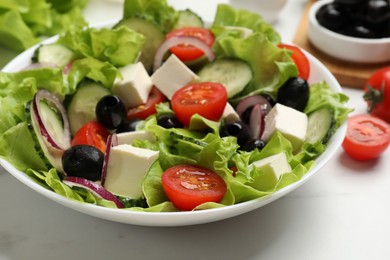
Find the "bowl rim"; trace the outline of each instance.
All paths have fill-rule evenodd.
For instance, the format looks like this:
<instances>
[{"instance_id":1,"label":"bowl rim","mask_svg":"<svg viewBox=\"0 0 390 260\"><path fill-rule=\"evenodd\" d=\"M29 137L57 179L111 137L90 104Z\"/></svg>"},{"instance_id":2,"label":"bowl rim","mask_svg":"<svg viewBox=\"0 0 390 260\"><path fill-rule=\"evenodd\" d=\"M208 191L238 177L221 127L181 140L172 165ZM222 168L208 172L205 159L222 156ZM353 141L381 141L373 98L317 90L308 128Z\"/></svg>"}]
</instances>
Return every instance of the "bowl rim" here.
<instances>
[{"instance_id":1,"label":"bowl rim","mask_svg":"<svg viewBox=\"0 0 390 260\"><path fill-rule=\"evenodd\" d=\"M338 33L326 28L319 23L316 17L316 14L319 9L323 6L330 3L334 2L334 0L322 0L320 1L316 1L311 7L309 11L309 23L310 23L317 29L321 31L321 33L325 34L330 37L337 38L346 42L353 44L358 44L365 45L363 44L376 45L381 45L386 43L390 43L390 37L371 39L354 37L345 35Z\"/></svg>"}]
</instances>

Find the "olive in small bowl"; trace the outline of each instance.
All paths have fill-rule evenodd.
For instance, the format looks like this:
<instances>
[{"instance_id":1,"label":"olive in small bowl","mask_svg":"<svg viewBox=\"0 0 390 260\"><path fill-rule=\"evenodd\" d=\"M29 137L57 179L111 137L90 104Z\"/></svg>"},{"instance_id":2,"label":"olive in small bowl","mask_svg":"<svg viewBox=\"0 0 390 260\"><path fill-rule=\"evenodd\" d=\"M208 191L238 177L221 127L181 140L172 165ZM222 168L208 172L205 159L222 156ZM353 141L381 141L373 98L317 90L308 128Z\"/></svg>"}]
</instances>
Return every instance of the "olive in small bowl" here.
<instances>
[{"instance_id":1,"label":"olive in small bowl","mask_svg":"<svg viewBox=\"0 0 390 260\"><path fill-rule=\"evenodd\" d=\"M309 19L308 36L309 40L316 48L334 58L350 62L366 64L385 62L390 61L390 13L373 19L374 14L384 12L378 7L369 7L375 1L389 4L385 1L381 0L364 0L366 1L356 0L322 0L314 3L309 12ZM328 17L339 17L330 21ZM371 9L371 15L369 11Z\"/></svg>"}]
</instances>

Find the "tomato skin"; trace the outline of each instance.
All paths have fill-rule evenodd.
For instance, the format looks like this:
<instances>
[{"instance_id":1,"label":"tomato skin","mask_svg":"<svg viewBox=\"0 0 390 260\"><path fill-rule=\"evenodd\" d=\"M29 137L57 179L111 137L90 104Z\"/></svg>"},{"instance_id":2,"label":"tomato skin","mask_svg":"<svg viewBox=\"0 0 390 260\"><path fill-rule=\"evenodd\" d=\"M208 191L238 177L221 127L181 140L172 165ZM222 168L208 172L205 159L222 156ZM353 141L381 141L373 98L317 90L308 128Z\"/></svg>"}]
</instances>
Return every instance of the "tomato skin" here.
<instances>
[{"instance_id":1,"label":"tomato skin","mask_svg":"<svg viewBox=\"0 0 390 260\"><path fill-rule=\"evenodd\" d=\"M191 117L196 113L210 120L218 121L222 115L227 102L227 93L225 87L221 84L213 82L202 82L187 85L175 92L171 99L171 106L177 118L186 126L189 126Z\"/></svg>"},{"instance_id":2,"label":"tomato skin","mask_svg":"<svg viewBox=\"0 0 390 260\"><path fill-rule=\"evenodd\" d=\"M197 206L206 202L220 202L227 190L227 186L224 180L219 175L212 171L203 167L188 165L178 165L170 168L165 171L162 176L162 186L167 196L177 209L187 211L194 209Z\"/></svg>"},{"instance_id":3,"label":"tomato skin","mask_svg":"<svg viewBox=\"0 0 390 260\"><path fill-rule=\"evenodd\" d=\"M348 120L348 128L347 133L342 145L343 148L346 153L353 158L361 161L373 159L379 157L381 153L383 153L389 145L390 141L390 125L381 119L368 114L361 114L350 117Z\"/></svg>"},{"instance_id":4,"label":"tomato skin","mask_svg":"<svg viewBox=\"0 0 390 260\"><path fill-rule=\"evenodd\" d=\"M207 29L198 27L187 27L172 31L166 35L167 39L177 36L190 36L195 37L199 39L204 42L211 47L213 45L215 38L211 31ZM191 45L181 45L170 48L170 51L178 57L181 61L185 62L195 60L203 56L205 54L201 50Z\"/></svg>"},{"instance_id":5,"label":"tomato skin","mask_svg":"<svg viewBox=\"0 0 390 260\"><path fill-rule=\"evenodd\" d=\"M303 79L308 80L308 79L310 75L310 64L308 59L301 49L293 45L285 44L279 44L278 47L292 51L292 55L291 57L296 65L299 73L298 76Z\"/></svg>"},{"instance_id":6,"label":"tomato skin","mask_svg":"<svg viewBox=\"0 0 390 260\"><path fill-rule=\"evenodd\" d=\"M162 92L155 87L152 87L151 92L150 90L149 96L146 103L135 107L133 108L128 109L127 114L127 118L130 119L135 119L133 118L141 119L145 119L151 115L156 113L157 112L155 106L157 104L165 101L166 99Z\"/></svg>"},{"instance_id":7,"label":"tomato skin","mask_svg":"<svg viewBox=\"0 0 390 260\"><path fill-rule=\"evenodd\" d=\"M364 91L365 92L364 97L367 103L369 113L382 119L390 123L390 67L385 67L374 72L369 78L366 83Z\"/></svg>"},{"instance_id":8,"label":"tomato skin","mask_svg":"<svg viewBox=\"0 0 390 260\"><path fill-rule=\"evenodd\" d=\"M98 149L104 153L105 153L106 147L106 142L109 135L109 131L96 121L91 121L86 124L81 128L79 129L73 138L71 142L71 146L82 145L88 145L96 147Z\"/></svg>"}]
</instances>

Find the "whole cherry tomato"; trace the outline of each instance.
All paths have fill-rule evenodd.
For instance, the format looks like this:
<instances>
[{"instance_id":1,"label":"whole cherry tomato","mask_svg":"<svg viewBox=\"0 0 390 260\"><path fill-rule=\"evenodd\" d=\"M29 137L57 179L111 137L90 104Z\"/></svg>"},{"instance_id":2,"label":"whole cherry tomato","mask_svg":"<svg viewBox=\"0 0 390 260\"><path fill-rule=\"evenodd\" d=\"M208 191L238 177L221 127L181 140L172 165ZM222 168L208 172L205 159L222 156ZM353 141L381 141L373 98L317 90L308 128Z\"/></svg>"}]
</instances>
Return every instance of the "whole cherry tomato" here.
<instances>
[{"instance_id":1,"label":"whole cherry tomato","mask_svg":"<svg viewBox=\"0 0 390 260\"><path fill-rule=\"evenodd\" d=\"M364 98L368 105L368 112L375 116L376 116L390 123L390 67L386 67L381 69L380 69L375 72L371 75L367 81L364 91L365 91Z\"/></svg>"}]
</instances>

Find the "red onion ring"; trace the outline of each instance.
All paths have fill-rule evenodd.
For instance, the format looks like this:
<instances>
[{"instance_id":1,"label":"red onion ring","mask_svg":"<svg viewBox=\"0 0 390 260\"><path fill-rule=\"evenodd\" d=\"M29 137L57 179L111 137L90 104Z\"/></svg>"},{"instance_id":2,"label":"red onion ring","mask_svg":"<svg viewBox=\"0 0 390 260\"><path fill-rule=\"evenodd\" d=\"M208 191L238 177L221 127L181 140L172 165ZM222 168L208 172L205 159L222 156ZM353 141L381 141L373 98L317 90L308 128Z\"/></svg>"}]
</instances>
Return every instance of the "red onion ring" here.
<instances>
[{"instance_id":1,"label":"red onion ring","mask_svg":"<svg viewBox=\"0 0 390 260\"><path fill-rule=\"evenodd\" d=\"M210 62L214 60L215 59L215 55L211 47L201 40L195 37L189 36L176 36L168 39L163 42L158 49L156 53L154 58L153 71L156 71L161 65L162 64L165 53L171 48L181 44L185 44L190 45L199 49L204 53Z\"/></svg>"},{"instance_id":2,"label":"red onion ring","mask_svg":"<svg viewBox=\"0 0 390 260\"><path fill-rule=\"evenodd\" d=\"M261 106L261 110L265 111L264 112L264 114L266 114L270 111L272 107L268 100L262 96L260 95L256 95L252 96L249 96L241 100L238 104L236 108L236 111L238 115L242 118L243 115L246 110L247 109L257 104L260 104Z\"/></svg>"},{"instance_id":3,"label":"red onion ring","mask_svg":"<svg viewBox=\"0 0 390 260\"><path fill-rule=\"evenodd\" d=\"M124 206L120 200L114 195L110 192L105 189L100 185L94 182L84 178L78 177L68 177L64 178L63 183L64 183L70 187L80 187L88 190L93 193L93 194L99 198L100 198L114 202L118 208L124 208Z\"/></svg>"},{"instance_id":4,"label":"red onion ring","mask_svg":"<svg viewBox=\"0 0 390 260\"><path fill-rule=\"evenodd\" d=\"M102 186L104 186L106 177L107 175L107 171L109 158L110 156L111 148L118 145L118 139L116 134L114 132L113 134L108 136L106 144L106 148L104 160L102 169L101 182Z\"/></svg>"},{"instance_id":5,"label":"red onion ring","mask_svg":"<svg viewBox=\"0 0 390 260\"><path fill-rule=\"evenodd\" d=\"M41 133L43 137L47 140L47 142L55 148L61 150L67 150L70 146L71 138L69 122L66 111L62 103L57 96L44 89L40 89L35 95L33 101L33 112L35 113ZM60 112L63 125L63 129L64 131L63 136L64 140L55 140L48 131L46 126L42 119L42 115L40 107L40 102L43 98L48 101L54 105L56 109Z\"/></svg>"}]
</instances>

